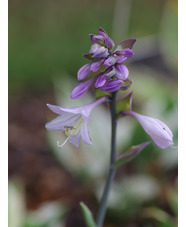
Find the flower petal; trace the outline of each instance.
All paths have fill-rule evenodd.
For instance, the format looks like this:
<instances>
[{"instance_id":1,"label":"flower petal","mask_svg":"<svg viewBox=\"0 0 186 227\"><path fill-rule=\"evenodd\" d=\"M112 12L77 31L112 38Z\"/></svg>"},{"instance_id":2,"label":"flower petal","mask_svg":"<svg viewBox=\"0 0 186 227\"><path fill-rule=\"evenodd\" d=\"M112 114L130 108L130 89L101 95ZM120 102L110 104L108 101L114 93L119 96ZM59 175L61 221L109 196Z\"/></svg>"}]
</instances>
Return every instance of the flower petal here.
<instances>
[{"instance_id":1,"label":"flower petal","mask_svg":"<svg viewBox=\"0 0 186 227\"><path fill-rule=\"evenodd\" d=\"M129 72L126 66L124 65L119 65L117 64L115 68L115 77L120 80L126 80L128 78Z\"/></svg>"},{"instance_id":2,"label":"flower petal","mask_svg":"<svg viewBox=\"0 0 186 227\"><path fill-rule=\"evenodd\" d=\"M103 86L106 82L107 78L104 73L101 73L101 74L98 78L95 83L95 87L98 88Z\"/></svg>"},{"instance_id":3,"label":"flower petal","mask_svg":"<svg viewBox=\"0 0 186 227\"><path fill-rule=\"evenodd\" d=\"M102 90L106 92L113 92L117 90L119 90L119 89L121 86L123 82L122 80L109 80L109 81L105 83L105 85L100 88Z\"/></svg>"},{"instance_id":4,"label":"flower petal","mask_svg":"<svg viewBox=\"0 0 186 227\"><path fill-rule=\"evenodd\" d=\"M91 72L90 67L91 67L91 63L87 63L89 64L86 64L80 68L77 74L77 78L78 80L82 80L86 78L90 73Z\"/></svg>"},{"instance_id":5,"label":"flower petal","mask_svg":"<svg viewBox=\"0 0 186 227\"><path fill-rule=\"evenodd\" d=\"M105 39L105 43L108 49L111 50L114 46L115 45L113 41L108 35L105 30L100 27L98 31L98 35L100 35L104 37Z\"/></svg>"},{"instance_id":6,"label":"flower petal","mask_svg":"<svg viewBox=\"0 0 186 227\"><path fill-rule=\"evenodd\" d=\"M117 60L117 58L112 55L106 59L104 63L104 67L109 67L115 64Z\"/></svg>"},{"instance_id":7,"label":"flower petal","mask_svg":"<svg viewBox=\"0 0 186 227\"><path fill-rule=\"evenodd\" d=\"M77 120L81 117L81 114L65 113L57 117L51 121L46 124L45 127L48 129L46 130L57 131L63 131L65 126L73 126Z\"/></svg>"},{"instance_id":8,"label":"flower petal","mask_svg":"<svg viewBox=\"0 0 186 227\"><path fill-rule=\"evenodd\" d=\"M143 128L146 132L152 139L156 145L163 149L165 149L173 145L173 135L171 131L166 124L165 124L159 120L154 118L145 116L132 111L122 111L123 114L129 115L137 119Z\"/></svg>"},{"instance_id":9,"label":"flower petal","mask_svg":"<svg viewBox=\"0 0 186 227\"><path fill-rule=\"evenodd\" d=\"M128 59L126 56L122 55L118 55L116 56L117 62L117 64L121 64Z\"/></svg>"},{"instance_id":10,"label":"flower petal","mask_svg":"<svg viewBox=\"0 0 186 227\"><path fill-rule=\"evenodd\" d=\"M79 147L79 144L81 136L80 130L77 135L73 136L70 136L69 138L69 142L73 144L77 147Z\"/></svg>"},{"instance_id":11,"label":"flower petal","mask_svg":"<svg viewBox=\"0 0 186 227\"><path fill-rule=\"evenodd\" d=\"M88 52L93 55L91 56L94 58L104 58L108 56L109 55L108 50L108 49L103 46L102 46L98 44L94 43L91 47L90 51Z\"/></svg>"},{"instance_id":12,"label":"flower petal","mask_svg":"<svg viewBox=\"0 0 186 227\"><path fill-rule=\"evenodd\" d=\"M96 43L102 45L104 45L105 39L103 36L99 35L90 34L89 36L90 36L91 41L93 44Z\"/></svg>"},{"instance_id":13,"label":"flower petal","mask_svg":"<svg viewBox=\"0 0 186 227\"><path fill-rule=\"evenodd\" d=\"M65 117L68 118L68 116L78 115L78 117L80 113L81 114L87 124L90 120L89 116L93 108L105 101L108 97L109 96L104 96L100 98L93 102L92 103L81 106L73 107L61 107L50 105L48 103L49 108L56 113L61 114ZM73 115L70 115L71 114Z\"/></svg>"},{"instance_id":14,"label":"flower petal","mask_svg":"<svg viewBox=\"0 0 186 227\"><path fill-rule=\"evenodd\" d=\"M92 144L89 134L88 128L86 123L85 122L82 126L80 131L81 137L84 143L89 144L87 145L92 145Z\"/></svg>"},{"instance_id":15,"label":"flower petal","mask_svg":"<svg viewBox=\"0 0 186 227\"><path fill-rule=\"evenodd\" d=\"M80 98L80 97L84 95L95 81L97 78L98 77L95 77L87 81L81 83L76 86L73 90L71 94L71 98L74 99Z\"/></svg>"},{"instance_id":16,"label":"flower petal","mask_svg":"<svg viewBox=\"0 0 186 227\"><path fill-rule=\"evenodd\" d=\"M94 72L98 71L100 67L104 61L105 60L101 60L96 62L91 63L90 71L91 70L93 72Z\"/></svg>"},{"instance_id":17,"label":"flower petal","mask_svg":"<svg viewBox=\"0 0 186 227\"><path fill-rule=\"evenodd\" d=\"M105 102L108 97L109 96L104 96L91 103L83 106L82 111L82 113L83 115L88 117L90 114L93 108L94 108L98 105L104 102ZM87 122L86 119L85 122Z\"/></svg>"},{"instance_id":18,"label":"flower petal","mask_svg":"<svg viewBox=\"0 0 186 227\"><path fill-rule=\"evenodd\" d=\"M117 50L112 53L115 54L119 56L122 55L128 58L131 58L132 57L134 53L131 49L127 48L124 49L120 50Z\"/></svg>"}]
</instances>

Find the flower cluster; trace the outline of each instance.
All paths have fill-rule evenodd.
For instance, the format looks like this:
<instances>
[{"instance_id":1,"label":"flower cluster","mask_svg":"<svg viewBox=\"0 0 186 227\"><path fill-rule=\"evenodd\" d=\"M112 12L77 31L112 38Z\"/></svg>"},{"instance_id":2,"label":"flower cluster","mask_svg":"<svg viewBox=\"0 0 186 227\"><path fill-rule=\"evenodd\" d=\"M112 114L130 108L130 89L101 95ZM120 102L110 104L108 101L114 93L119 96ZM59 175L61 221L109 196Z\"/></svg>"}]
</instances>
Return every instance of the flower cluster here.
<instances>
[{"instance_id":1,"label":"flower cluster","mask_svg":"<svg viewBox=\"0 0 186 227\"><path fill-rule=\"evenodd\" d=\"M77 85L73 90L71 94L71 98L75 99L79 98L85 94L94 83L95 88L99 88L105 92L113 92L120 89L123 83L127 80L129 73L128 68L123 64L127 59L132 57L134 53L132 50L133 46L136 41L134 38L128 39L122 42L117 46L115 50L113 50L115 45L113 41L103 29L99 27L98 35L90 34L90 38L92 43L90 50L88 54L82 55L89 60L91 61L80 68L77 74L77 79L80 81L85 79L89 76L93 76L92 78Z\"/></svg>"},{"instance_id":2,"label":"flower cluster","mask_svg":"<svg viewBox=\"0 0 186 227\"><path fill-rule=\"evenodd\" d=\"M110 92L111 94L100 98L89 104L78 107L61 107L48 104L47 106L55 113L61 115L45 125L48 130L57 130L64 131L67 138L63 144L57 146L61 147L68 141L78 147L79 145L80 138L82 138L83 142L89 145L92 145L87 125L90 120L89 116L94 107L108 100L112 100L112 92L117 92L120 88L127 89L129 85L121 85L127 80L129 72L126 66L121 64L134 55L133 54L132 48L137 39L127 39L119 44L113 52L114 44L112 40L102 28L99 28L98 35L90 34L92 45L89 52L90 53L83 55L92 62L90 62L79 69L77 76L79 80L83 80L91 74L92 72L97 74L90 79L81 83L74 88L71 94L71 98L75 99L80 97L86 93L93 83L95 88L99 88L105 92ZM124 116L128 115L138 120L145 131L151 138L156 145L163 149L165 149L173 145L173 135L170 129L164 123L157 119L141 115L131 110L132 100L132 95L129 95L130 99L128 104L129 108L121 110L118 114L118 116ZM135 152L140 149L149 144L148 142L137 147ZM116 101L115 105L117 105Z\"/></svg>"}]
</instances>

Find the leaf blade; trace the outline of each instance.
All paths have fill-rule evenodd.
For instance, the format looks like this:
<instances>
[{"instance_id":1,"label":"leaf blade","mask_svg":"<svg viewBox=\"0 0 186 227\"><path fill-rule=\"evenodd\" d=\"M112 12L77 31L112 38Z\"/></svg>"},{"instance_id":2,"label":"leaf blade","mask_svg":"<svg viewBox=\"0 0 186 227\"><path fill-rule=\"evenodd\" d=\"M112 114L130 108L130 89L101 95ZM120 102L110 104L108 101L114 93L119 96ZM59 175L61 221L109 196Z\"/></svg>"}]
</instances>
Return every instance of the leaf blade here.
<instances>
[{"instance_id":1,"label":"leaf blade","mask_svg":"<svg viewBox=\"0 0 186 227\"><path fill-rule=\"evenodd\" d=\"M130 161L138 155L144 148L150 144L150 140L149 142L146 142L135 146L131 146L128 151L128 152L120 156L120 158L114 163L114 167L116 168L120 167L120 166L125 164Z\"/></svg>"},{"instance_id":2,"label":"leaf blade","mask_svg":"<svg viewBox=\"0 0 186 227\"><path fill-rule=\"evenodd\" d=\"M80 206L85 220L87 227L96 227L96 226L92 213L88 207L82 202L80 202Z\"/></svg>"}]
</instances>

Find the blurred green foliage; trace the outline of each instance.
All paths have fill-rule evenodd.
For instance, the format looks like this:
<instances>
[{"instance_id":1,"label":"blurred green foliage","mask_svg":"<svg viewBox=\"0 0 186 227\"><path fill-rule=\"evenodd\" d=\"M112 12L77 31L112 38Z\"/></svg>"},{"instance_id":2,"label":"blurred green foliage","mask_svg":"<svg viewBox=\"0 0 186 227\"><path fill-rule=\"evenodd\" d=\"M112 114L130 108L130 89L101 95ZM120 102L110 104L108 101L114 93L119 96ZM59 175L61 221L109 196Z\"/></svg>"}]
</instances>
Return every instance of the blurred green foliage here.
<instances>
[{"instance_id":1,"label":"blurred green foliage","mask_svg":"<svg viewBox=\"0 0 186 227\"><path fill-rule=\"evenodd\" d=\"M9 3L9 81L10 89L19 88L23 84L37 89L41 88L49 83L53 76L59 75L63 72L66 71L75 76L78 68L86 61L81 55L89 51L90 41L88 35L89 33L96 32L99 26L104 27L110 34L111 30L113 7L114 1L104 1L105 5L99 1L77 1L73 0L69 1L60 1L40 0L28 1L16 0Z\"/></svg>"},{"instance_id":2,"label":"blurred green foliage","mask_svg":"<svg viewBox=\"0 0 186 227\"><path fill-rule=\"evenodd\" d=\"M93 33L97 33L98 27L103 27L112 38L112 27L115 14L117 14L114 9L117 1L113 0L92 1L82 0L59 1L41 0L25 1L23 0L9 1L9 87L10 91L24 89L41 90L51 88L51 81L54 76L61 76L63 72L67 72L75 78L77 71L86 61L82 56L83 53L88 53L90 46L90 42L88 34ZM166 0L151 1L145 0L138 1L134 0L132 1L129 23L129 30L123 39L131 37L139 38L144 36L159 33L161 26L162 12L164 8ZM176 19L173 14L172 20Z\"/></svg>"}]
</instances>

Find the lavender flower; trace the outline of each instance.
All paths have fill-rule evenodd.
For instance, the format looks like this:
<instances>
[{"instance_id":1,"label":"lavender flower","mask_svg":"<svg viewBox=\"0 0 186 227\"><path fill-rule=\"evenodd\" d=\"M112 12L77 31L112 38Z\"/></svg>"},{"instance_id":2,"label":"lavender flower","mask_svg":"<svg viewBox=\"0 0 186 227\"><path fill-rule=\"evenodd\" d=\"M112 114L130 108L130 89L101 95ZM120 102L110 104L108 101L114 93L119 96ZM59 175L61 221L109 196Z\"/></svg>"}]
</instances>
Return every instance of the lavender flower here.
<instances>
[{"instance_id":1,"label":"lavender flower","mask_svg":"<svg viewBox=\"0 0 186 227\"><path fill-rule=\"evenodd\" d=\"M79 144L80 138L82 138L83 142L90 145L92 144L89 134L87 123L91 121L90 120L89 116L94 107L104 102L107 98L107 96L105 96L89 104L83 106L77 107L72 107L66 108L68 107L63 107L47 104L48 107L54 112L60 115L56 118L48 123L47 123L45 127L49 130L60 131L64 131L67 138L63 144L59 146L59 141L57 146L62 147L68 140L78 148Z\"/></svg>"},{"instance_id":2,"label":"lavender flower","mask_svg":"<svg viewBox=\"0 0 186 227\"><path fill-rule=\"evenodd\" d=\"M114 51L112 51L115 45L111 38L108 35L102 28L99 28L98 35L90 34L90 38L92 43L89 53L82 55L86 58L91 61L80 68L77 74L77 80L83 80L87 78L93 72L96 77L97 81L89 80L88 85L91 82L94 82L91 85L95 84L95 88L99 88L104 91L108 90L107 87L109 87L110 92L118 90L127 79L129 74L127 67L123 64L127 59L132 57L133 53L132 48L137 39L128 39L122 42L118 45ZM71 98L78 98L85 94L91 86L89 86L86 92L81 93L81 87L85 85L83 81L83 85L79 84L74 89L71 94ZM80 94L77 93L77 90L79 90Z\"/></svg>"},{"instance_id":3,"label":"lavender flower","mask_svg":"<svg viewBox=\"0 0 186 227\"><path fill-rule=\"evenodd\" d=\"M125 115L129 115L137 119L145 131L152 139L156 145L163 149L165 149L173 145L173 135L171 131L166 124L165 124L159 120L154 118L142 115L132 111L125 111L125 110L121 112Z\"/></svg>"}]
</instances>

